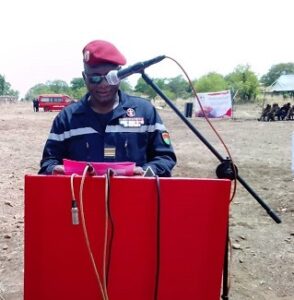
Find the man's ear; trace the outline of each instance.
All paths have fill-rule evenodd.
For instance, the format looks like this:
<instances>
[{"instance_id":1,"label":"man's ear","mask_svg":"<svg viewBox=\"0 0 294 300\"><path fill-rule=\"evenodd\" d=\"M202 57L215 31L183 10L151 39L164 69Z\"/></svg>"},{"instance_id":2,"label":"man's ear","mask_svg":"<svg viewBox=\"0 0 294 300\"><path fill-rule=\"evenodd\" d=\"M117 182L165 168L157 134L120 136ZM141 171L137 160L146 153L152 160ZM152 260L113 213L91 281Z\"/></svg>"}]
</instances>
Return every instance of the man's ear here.
<instances>
[{"instance_id":1,"label":"man's ear","mask_svg":"<svg viewBox=\"0 0 294 300\"><path fill-rule=\"evenodd\" d=\"M83 70L82 74L84 81L86 81L86 77L84 72Z\"/></svg>"}]
</instances>

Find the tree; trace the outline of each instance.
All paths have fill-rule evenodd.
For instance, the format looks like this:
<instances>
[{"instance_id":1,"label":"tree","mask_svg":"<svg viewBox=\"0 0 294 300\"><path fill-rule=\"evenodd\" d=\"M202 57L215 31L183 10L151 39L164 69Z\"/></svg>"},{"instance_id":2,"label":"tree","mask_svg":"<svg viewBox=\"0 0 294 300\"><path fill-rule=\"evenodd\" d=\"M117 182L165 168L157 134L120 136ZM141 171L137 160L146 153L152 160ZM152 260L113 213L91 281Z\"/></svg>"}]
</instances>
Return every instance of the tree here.
<instances>
[{"instance_id":1,"label":"tree","mask_svg":"<svg viewBox=\"0 0 294 300\"><path fill-rule=\"evenodd\" d=\"M19 93L18 91L11 89L11 85L10 83L6 81L4 76L0 74L0 95L5 95L14 96L18 97Z\"/></svg>"},{"instance_id":2,"label":"tree","mask_svg":"<svg viewBox=\"0 0 294 300\"><path fill-rule=\"evenodd\" d=\"M121 90L122 90L127 93L131 93L133 90L132 86L131 85L128 81L129 80L125 79L121 81L120 86Z\"/></svg>"},{"instance_id":3,"label":"tree","mask_svg":"<svg viewBox=\"0 0 294 300\"><path fill-rule=\"evenodd\" d=\"M199 80L194 83L197 92L213 92L220 91L228 89L228 84L223 76L223 75L213 72L212 72L199 78Z\"/></svg>"},{"instance_id":4,"label":"tree","mask_svg":"<svg viewBox=\"0 0 294 300\"><path fill-rule=\"evenodd\" d=\"M151 100L152 99L156 96L156 92L145 82L143 78L139 78L135 87L135 92L141 94L145 95L146 96Z\"/></svg>"},{"instance_id":5,"label":"tree","mask_svg":"<svg viewBox=\"0 0 294 300\"><path fill-rule=\"evenodd\" d=\"M180 75L173 78L166 79L164 83L166 84L165 90L170 92L173 96L170 98L174 100L180 98L186 99L190 97L191 91L191 89L188 83L182 76L183 75Z\"/></svg>"},{"instance_id":6,"label":"tree","mask_svg":"<svg viewBox=\"0 0 294 300\"><path fill-rule=\"evenodd\" d=\"M50 87L45 84L41 83L40 83L38 84L37 84L31 88L29 90L25 96L26 101L27 100L31 100L35 98L37 98L38 95L43 94L47 94L51 93Z\"/></svg>"},{"instance_id":7,"label":"tree","mask_svg":"<svg viewBox=\"0 0 294 300\"><path fill-rule=\"evenodd\" d=\"M4 76L3 77L0 73L0 95L4 95L4 93L6 89L6 82Z\"/></svg>"},{"instance_id":8,"label":"tree","mask_svg":"<svg viewBox=\"0 0 294 300\"><path fill-rule=\"evenodd\" d=\"M51 81L47 81L46 84L50 89L51 93L62 94L68 94L70 91L70 89L68 85L65 81L61 80L55 80Z\"/></svg>"},{"instance_id":9,"label":"tree","mask_svg":"<svg viewBox=\"0 0 294 300\"><path fill-rule=\"evenodd\" d=\"M166 96L172 100L174 100L178 98L183 98L185 99L189 97L190 91L188 83L183 79L181 75L178 76L173 78L157 78L153 79L153 81L160 89ZM143 78L139 78L135 87L135 92L138 93L142 94L146 96L150 99L154 99L156 97L157 93L145 82Z\"/></svg>"},{"instance_id":10,"label":"tree","mask_svg":"<svg viewBox=\"0 0 294 300\"><path fill-rule=\"evenodd\" d=\"M73 78L70 83L70 88L69 95L75 99L79 99L83 97L83 94L84 96L86 92L86 88L84 80L81 76L80 78Z\"/></svg>"},{"instance_id":11,"label":"tree","mask_svg":"<svg viewBox=\"0 0 294 300\"><path fill-rule=\"evenodd\" d=\"M279 64L273 65L268 72L261 77L260 82L264 84L265 86L269 86L273 83L282 75L290 74L294 74L294 63L281 63Z\"/></svg>"},{"instance_id":12,"label":"tree","mask_svg":"<svg viewBox=\"0 0 294 300\"><path fill-rule=\"evenodd\" d=\"M70 88L73 90L78 90L85 87L85 83L83 78L81 77L77 77L79 78L73 78L70 83Z\"/></svg>"},{"instance_id":13,"label":"tree","mask_svg":"<svg viewBox=\"0 0 294 300\"><path fill-rule=\"evenodd\" d=\"M254 100L257 95L259 91L259 82L257 77L254 72L251 71L249 65L238 65L234 70L234 71L225 77L226 80L230 89L235 93L237 93L237 99L238 99L242 102L246 102Z\"/></svg>"},{"instance_id":14,"label":"tree","mask_svg":"<svg viewBox=\"0 0 294 300\"><path fill-rule=\"evenodd\" d=\"M44 84L40 83L32 87L27 93L24 99L31 100L41 94L67 94L71 96L71 90L67 83L65 81L61 80L55 80L53 81L48 81Z\"/></svg>"}]
</instances>

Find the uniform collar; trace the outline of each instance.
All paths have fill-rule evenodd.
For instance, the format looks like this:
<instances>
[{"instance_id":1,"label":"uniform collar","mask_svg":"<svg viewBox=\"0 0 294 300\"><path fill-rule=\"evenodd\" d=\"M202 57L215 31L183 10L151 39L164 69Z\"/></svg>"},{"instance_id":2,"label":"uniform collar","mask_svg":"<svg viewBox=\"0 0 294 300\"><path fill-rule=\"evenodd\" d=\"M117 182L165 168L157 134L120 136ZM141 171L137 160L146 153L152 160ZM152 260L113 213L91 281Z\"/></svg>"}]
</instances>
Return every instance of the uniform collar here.
<instances>
[{"instance_id":1,"label":"uniform collar","mask_svg":"<svg viewBox=\"0 0 294 300\"><path fill-rule=\"evenodd\" d=\"M113 118L116 118L122 115L125 115L127 109L131 108L135 109L138 105L134 102L136 101L131 101L129 96L120 90L119 91L119 105L114 109L114 113ZM78 103L78 106L74 112L74 114L81 114L85 113L91 109L89 103L88 104L88 99L90 95L88 92Z\"/></svg>"}]
</instances>

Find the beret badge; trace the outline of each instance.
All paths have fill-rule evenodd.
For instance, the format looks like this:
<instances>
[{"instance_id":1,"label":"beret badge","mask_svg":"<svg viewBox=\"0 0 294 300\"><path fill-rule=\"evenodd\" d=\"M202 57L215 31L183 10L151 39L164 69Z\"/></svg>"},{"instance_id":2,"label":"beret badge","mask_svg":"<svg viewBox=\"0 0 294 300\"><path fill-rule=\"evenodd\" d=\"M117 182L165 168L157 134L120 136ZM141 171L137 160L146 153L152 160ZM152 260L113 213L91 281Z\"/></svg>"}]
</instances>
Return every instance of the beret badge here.
<instances>
[{"instance_id":1,"label":"beret badge","mask_svg":"<svg viewBox=\"0 0 294 300\"><path fill-rule=\"evenodd\" d=\"M89 61L90 57L90 51L88 50L87 49L84 53L84 61L87 62Z\"/></svg>"}]
</instances>

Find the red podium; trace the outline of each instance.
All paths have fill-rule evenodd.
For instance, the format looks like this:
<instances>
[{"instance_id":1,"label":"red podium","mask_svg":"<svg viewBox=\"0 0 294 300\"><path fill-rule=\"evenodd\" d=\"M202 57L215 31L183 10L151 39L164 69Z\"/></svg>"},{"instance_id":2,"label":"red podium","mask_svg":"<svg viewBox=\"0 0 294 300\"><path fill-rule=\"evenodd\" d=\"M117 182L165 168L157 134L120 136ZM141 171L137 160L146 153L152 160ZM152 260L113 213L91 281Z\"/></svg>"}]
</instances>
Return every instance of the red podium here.
<instances>
[{"instance_id":1,"label":"red podium","mask_svg":"<svg viewBox=\"0 0 294 300\"><path fill-rule=\"evenodd\" d=\"M112 221L111 235L112 240L108 250L108 278L107 290L109 300L152 300L157 286L157 300L168 300L195 299L216 300L220 298L221 281L226 237L230 192L230 180L167 178L160 178L160 202L157 196L157 183L155 178L127 177L111 177L110 185L109 209ZM73 225L71 219L71 199L70 176L27 176L25 178L25 253L24 300L31 300L82 300L103 300L87 248L81 224ZM105 234L105 189L106 177L86 177L83 191L84 213L88 230L89 239L99 273L102 274L104 238ZM81 181L81 176L74 178L75 193L78 198Z\"/></svg>"}]
</instances>

